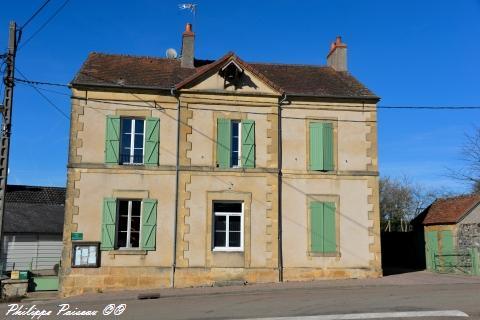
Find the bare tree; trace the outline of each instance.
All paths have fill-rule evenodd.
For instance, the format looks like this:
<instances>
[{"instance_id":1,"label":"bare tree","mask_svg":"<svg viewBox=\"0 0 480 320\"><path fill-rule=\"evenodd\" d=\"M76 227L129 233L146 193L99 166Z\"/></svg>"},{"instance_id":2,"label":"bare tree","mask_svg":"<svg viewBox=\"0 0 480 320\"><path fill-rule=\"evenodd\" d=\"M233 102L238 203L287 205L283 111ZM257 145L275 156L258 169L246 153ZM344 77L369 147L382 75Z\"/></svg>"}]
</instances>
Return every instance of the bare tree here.
<instances>
[{"instance_id":1,"label":"bare tree","mask_svg":"<svg viewBox=\"0 0 480 320\"><path fill-rule=\"evenodd\" d=\"M382 228L385 231L400 231L404 232L409 230L409 222L420 213L437 198L449 195L448 193L442 190L434 190L421 185L417 183L412 182L406 177L399 179L388 177L384 177L380 179L380 208Z\"/></svg>"},{"instance_id":2,"label":"bare tree","mask_svg":"<svg viewBox=\"0 0 480 320\"><path fill-rule=\"evenodd\" d=\"M474 133L470 134L466 134L466 139L462 147L461 152L462 159L465 164L463 168L459 170L455 170L449 169L450 173L448 175L452 178L468 183L471 187L473 193L480 193L480 128L476 126Z\"/></svg>"}]
</instances>

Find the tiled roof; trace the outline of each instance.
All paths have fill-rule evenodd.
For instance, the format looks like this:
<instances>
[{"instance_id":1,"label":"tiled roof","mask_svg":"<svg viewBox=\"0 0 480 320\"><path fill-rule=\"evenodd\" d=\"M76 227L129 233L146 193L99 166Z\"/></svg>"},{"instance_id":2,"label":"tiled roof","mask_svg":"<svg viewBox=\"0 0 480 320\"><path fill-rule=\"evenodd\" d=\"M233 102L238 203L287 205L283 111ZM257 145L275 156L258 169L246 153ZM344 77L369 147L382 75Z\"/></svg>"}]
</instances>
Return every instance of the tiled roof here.
<instances>
[{"instance_id":1,"label":"tiled roof","mask_svg":"<svg viewBox=\"0 0 480 320\"><path fill-rule=\"evenodd\" d=\"M215 61L207 60L195 60L195 68L181 68L179 59L174 59L91 53L75 77L72 81L72 86L91 86L124 87L143 89L161 89L168 90L184 81L204 72L210 64L215 64ZM246 64L259 76L290 95L299 95L304 96L373 99L379 99L372 92L347 72L338 72L331 68L326 66L300 65L264 63L247 63Z\"/></svg>"},{"instance_id":2,"label":"tiled roof","mask_svg":"<svg viewBox=\"0 0 480 320\"><path fill-rule=\"evenodd\" d=\"M54 233L61 234L63 231L64 213L65 193L65 188L53 187L30 186L14 185L7 185L4 221L4 232L9 233Z\"/></svg>"},{"instance_id":3,"label":"tiled roof","mask_svg":"<svg viewBox=\"0 0 480 320\"><path fill-rule=\"evenodd\" d=\"M419 215L424 216L422 224L426 225L437 224L449 224L456 223L480 202L480 195L468 195L464 196L438 199L423 212Z\"/></svg>"},{"instance_id":4,"label":"tiled roof","mask_svg":"<svg viewBox=\"0 0 480 320\"><path fill-rule=\"evenodd\" d=\"M60 187L52 187L36 186L14 185L8 185L6 191L6 203L31 203L54 204L59 204L63 205L65 201L66 188Z\"/></svg>"}]
</instances>

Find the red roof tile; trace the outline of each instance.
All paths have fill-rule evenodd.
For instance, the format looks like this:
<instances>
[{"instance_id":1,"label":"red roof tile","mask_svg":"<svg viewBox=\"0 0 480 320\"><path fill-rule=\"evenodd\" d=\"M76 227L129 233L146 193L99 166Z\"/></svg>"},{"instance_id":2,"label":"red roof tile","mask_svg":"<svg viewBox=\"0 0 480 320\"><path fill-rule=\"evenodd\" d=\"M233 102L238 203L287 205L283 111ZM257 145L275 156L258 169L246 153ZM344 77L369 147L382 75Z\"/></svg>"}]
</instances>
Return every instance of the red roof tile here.
<instances>
[{"instance_id":1,"label":"red roof tile","mask_svg":"<svg viewBox=\"0 0 480 320\"><path fill-rule=\"evenodd\" d=\"M145 89L162 89L167 90L194 78L207 70L211 69L211 65L217 65L218 61L232 56L239 61L241 61L234 53L230 53L216 61L206 60L195 60L195 68L181 68L179 59L172 59L91 53L72 82L72 86L94 86L117 87ZM282 92L292 95L323 97L374 99L378 100L377 96L347 72L338 72L329 67L321 66L262 63L248 63L242 61L243 65L267 83Z\"/></svg>"},{"instance_id":2,"label":"red roof tile","mask_svg":"<svg viewBox=\"0 0 480 320\"><path fill-rule=\"evenodd\" d=\"M440 224L453 224L458 222L463 217L480 202L480 195L468 195L466 196L461 196L450 198L437 199L433 204L424 211L424 218L422 223L423 225Z\"/></svg>"}]
</instances>

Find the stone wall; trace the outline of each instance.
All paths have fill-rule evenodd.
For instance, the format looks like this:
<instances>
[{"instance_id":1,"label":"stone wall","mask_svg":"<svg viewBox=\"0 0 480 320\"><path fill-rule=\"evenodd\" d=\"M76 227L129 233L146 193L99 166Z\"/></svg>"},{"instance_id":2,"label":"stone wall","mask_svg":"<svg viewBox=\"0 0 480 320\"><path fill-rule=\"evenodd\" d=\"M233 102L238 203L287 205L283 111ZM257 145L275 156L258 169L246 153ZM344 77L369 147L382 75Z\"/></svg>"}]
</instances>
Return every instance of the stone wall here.
<instances>
[{"instance_id":1,"label":"stone wall","mask_svg":"<svg viewBox=\"0 0 480 320\"><path fill-rule=\"evenodd\" d=\"M471 223L469 224L462 224L458 226L457 241L457 248L461 251L466 251L467 249L475 247L480 250L480 223Z\"/></svg>"}]
</instances>

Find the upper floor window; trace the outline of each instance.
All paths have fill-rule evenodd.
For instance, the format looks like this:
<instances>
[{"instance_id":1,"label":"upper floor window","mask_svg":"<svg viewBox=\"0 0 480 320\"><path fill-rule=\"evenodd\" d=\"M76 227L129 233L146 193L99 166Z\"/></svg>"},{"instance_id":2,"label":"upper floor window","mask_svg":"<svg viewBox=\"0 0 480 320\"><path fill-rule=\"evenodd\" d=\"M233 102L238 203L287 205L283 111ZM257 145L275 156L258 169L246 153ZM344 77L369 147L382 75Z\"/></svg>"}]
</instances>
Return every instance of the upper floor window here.
<instances>
[{"instance_id":1,"label":"upper floor window","mask_svg":"<svg viewBox=\"0 0 480 320\"><path fill-rule=\"evenodd\" d=\"M112 116L107 116L105 142L105 163L110 164L133 164L158 165L159 155L160 129L160 118L148 117L144 119L139 118Z\"/></svg>"},{"instance_id":2,"label":"upper floor window","mask_svg":"<svg viewBox=\"0 0 480 320\"><path fill-rule=\"evenodd\" d=\"M241 167L241 122L239 121L231 121L231 132L232 130L231 139L231 167Z\"/></svg>"},{"instance_id":3,"label":"upper floor window","mask_svg":"<svg viewBox=\"0 0 480 320\"><path fill-rule=\"evenodd\" d=\"M237 168L241 167L246 168L255 168L255 121L246 119L244 120L235 120L218 118L217 123L217 157L216 162L218 167L225 168Z\"/></svg>"},{"instance_id":4,"label":"upper floor window","mask_svg":"<svg viewBox=\"0 0 480 320\"><path fill-rule=\"evenodd\" d=\"M309 166L310 170L325 171L334 171L334 140L333 123L329 122L310 122L309 127L309 138L310 142L309 151Z\"/></svg>"},{"instance_id":5,"label":"upper floor window","mask_svg":"<svg viewBox=\"0 0 480 320\"><path fill-rule=\"evenodd\" d=\"M121 118L121 141L120 164L143 164L144 154L144 138L145 120L141 119L129 118Z\"/></svg>"}]
</instances>

